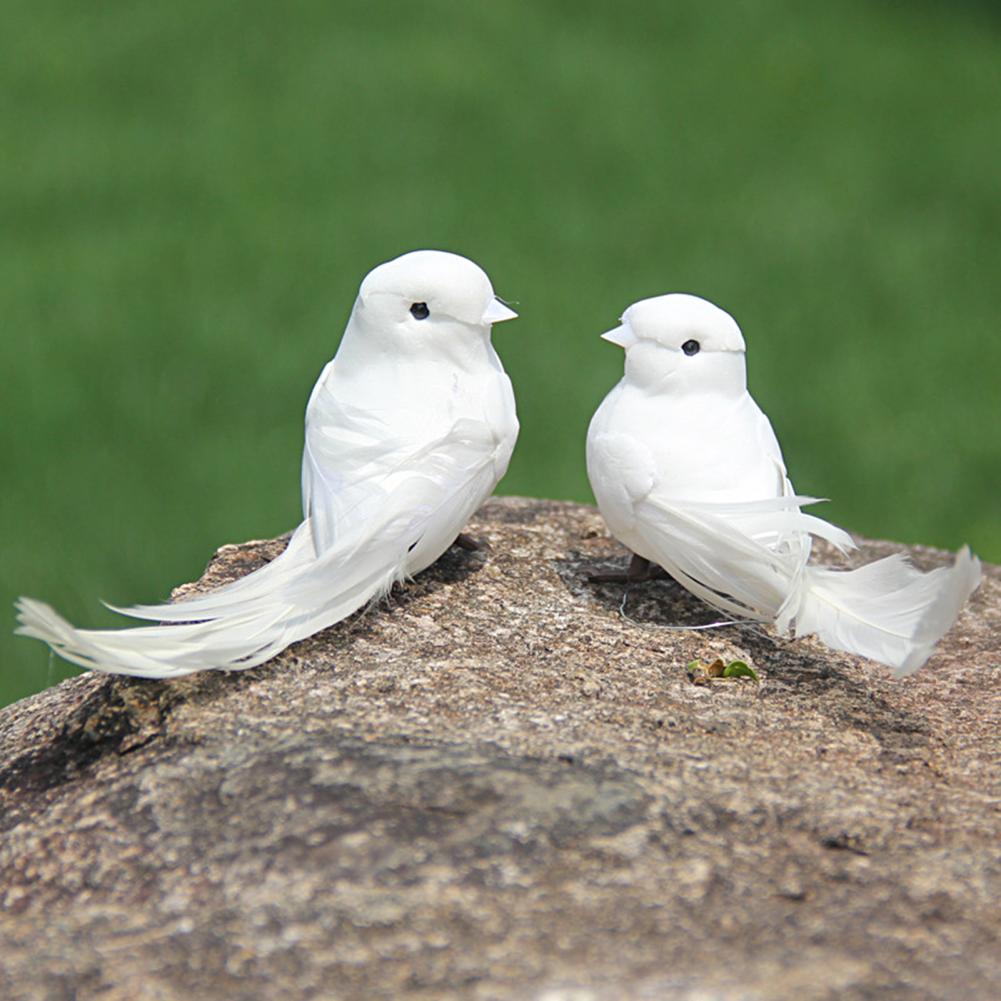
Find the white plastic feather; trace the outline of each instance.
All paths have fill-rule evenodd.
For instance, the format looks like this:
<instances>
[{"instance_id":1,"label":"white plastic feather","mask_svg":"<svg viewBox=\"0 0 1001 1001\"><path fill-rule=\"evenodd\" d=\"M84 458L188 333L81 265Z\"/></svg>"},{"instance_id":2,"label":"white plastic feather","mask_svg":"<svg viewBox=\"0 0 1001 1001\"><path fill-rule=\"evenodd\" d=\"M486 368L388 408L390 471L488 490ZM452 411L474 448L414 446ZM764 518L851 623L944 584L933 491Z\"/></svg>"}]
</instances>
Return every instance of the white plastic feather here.
<instances>
[{"instance_id":1,"label":"white plastic feather","mask_svg":"<svg viewBox=\"0 0 1001 1001\"><path fill-rule=\"evenodd\" d=\"M746 391L743 338L733 319L707 301L685 295L669 295L639 302L628 309L612 340L626 349L626 373L595 413L588 434L588 473L600 508L613 534L635 553L658 564L700 599L730 615L773 624L783 633L815 634L829 646L880 661L901 675L912 672L924 664L980 581L980 563L964 546L953 565L922 574L898 554L851 571L808 564L812 537L824 538L845 552L855 547L848 533L799 509L816 499L794 495L771 424Z\"/></svg>"},{"instance_id":2,"label":"white plastic feather","mask_svg":"<svg viewBox=\"0 0 1001 1001\"><path fill-rule=\"evenodd\" d=\"M794 616L796 635L815 633L824 643L838 649L861 654L891 666L900 675L912 673L928 660L940 638L950 629L967 599L979 584L982 573L979 562L964 545L952 565L923 573L915 568L900 553L847 572L816 566L807 567L802 590L802 600Z\"/></svg>"},{"instance_id":3,"label":"white plastic feather","mask_svg":"<svg viewBox=\"0 0 1001 1001\"><path fill-rule=\"evenodd\" d=\"M127 615L167 624L120 630L77 630L41 601L19 599L19 634L43 640L65 659L90 669L155 678L173 677L207 669L244 669L265 662L290 644L345 618L434 562L448 547L506 470L518 431L511 385L490 343L490 323L514 314L497 310L488 278L474 263L450 254L422 250L379 266L365 280L336 358L323 370L307 405L303 476L304 519L279 557L250 575L210 592L178 603L115 609Z\"/></svg>"}]
</instances>

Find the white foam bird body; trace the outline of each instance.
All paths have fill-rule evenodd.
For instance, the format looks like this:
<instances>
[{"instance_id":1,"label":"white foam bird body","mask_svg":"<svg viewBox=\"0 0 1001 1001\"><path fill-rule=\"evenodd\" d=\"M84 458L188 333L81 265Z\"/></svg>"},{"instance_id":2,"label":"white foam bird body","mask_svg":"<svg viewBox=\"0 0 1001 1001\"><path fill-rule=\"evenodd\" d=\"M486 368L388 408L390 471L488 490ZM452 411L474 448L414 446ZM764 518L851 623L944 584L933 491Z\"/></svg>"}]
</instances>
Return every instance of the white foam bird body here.
<instances>
[{"instance_id":1,"label":"white foam bird body","mask_svg":"<svg viewBox=\"0 0 1001 1001\"><path fill-rule=\"evenodd\" d=\"M77 630L45 604L25 597L19 601L19 633L43 640L65 659L94 670L156 678L174 677L205 669L245 669L264 662L289 645L345 618L433 563L451 544L506 471L519 429L511 384L490 341L491 324L517 315L497 300L485 272L464 257L437 251L416 251L378 266L365 278L336 355L320 375L307 405L302 480L304 518L281 555L254 573L211 592L176 603L115 609L131 616L171 624L116 630Z\"/></svg>"},{"instance_id":2,"label":"white foam bird body","mask_svg":"<svg viewBox=\"0 0 1001 1001\"><path fill-rule=\"evenodd\" d=\"M877 660L904 675L922 666L980 581L980 563L964 546L953 565L922 574L898 554L850 571L808 564L812 536L824 538L845 551L855 546L848 533L800 509L816 499L795 495L771 423L746 390L745 345L739 327L727 313L702 298L673 293L637 302L623 314L621 326L602 336L626 349L625 373L594 414L587 437L588 474L599 507L613 535L636 554L659 565L694 595L732 616L774 624L781 633L814 634L831 647Z\"/></svg>"}]
</instances>

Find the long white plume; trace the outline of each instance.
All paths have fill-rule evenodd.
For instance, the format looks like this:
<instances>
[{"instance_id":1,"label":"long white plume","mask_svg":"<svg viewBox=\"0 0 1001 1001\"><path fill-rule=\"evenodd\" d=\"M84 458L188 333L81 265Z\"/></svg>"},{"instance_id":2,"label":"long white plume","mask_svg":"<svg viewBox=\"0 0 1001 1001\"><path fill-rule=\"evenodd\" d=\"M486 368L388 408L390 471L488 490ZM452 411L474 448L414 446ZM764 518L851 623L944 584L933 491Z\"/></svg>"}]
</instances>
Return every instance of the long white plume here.
<instances>
[{"instance_id":1,"label":"long white plume","mask_svg":"<svg viewBox=\"0 0 1001 1001\"><path fill-rule=\"evenodd\" d=\"M317 557L308 518L295 532L284 552L270 563L243 578L211 592L179 603L114 609L134 617L177 623L120 630L77 630L45 603L27 598L18 600L19 634L46 641L64 659L93 670L155 678L174 677L206 669L245 669L265 662L292 643L337 622L387 593L392 586L409 576L414 550L427 542L442 552L495 484L490 452L471 465L448 461L443 442L440 454L418 474L406 475L392 495L379 498L379 507L365 523L365 531L345 534L326 552Z\"/></svg>"},{"instance_id":2,"label":"long white plume","mask_svg":"<svg viewBox=\"0 0 1001 1001\"><path fill-rule=\"evenodd\" d=\"M980 583L981 569L979 560L964 545L951 567L941 567L925 574L915 568L900 553L847 572L819 566L807 566L800 585L799 606L795 614L795 635L815 634L830 647L872 658L891 667L897 675L911 674L928 660L936 645L954 623L964 603Z\"/></svg>"},{"instance_id":3,"label":"long white plume","mask_svg":"<svg viewBox=\"0 0 1001 1001\"><path fill-rule=\"evenodd\" d=\"M794 496L740 504L682 504L649 497L637 505L637 522L648 552L678 581L707 603L733 616L775 624L781 633L791 631L797 636L815 634L832 648L868 657L891 667L898 676L911 673L923 665L981 580L980 562L964 546L951 566L924 573L913 567L900 553L852 570L807 565L811 535L824 538L845 550L854 545L847 533L821 519L800 512L795 505L814 502L812 498Z\"/></svg>"}]
</instances>

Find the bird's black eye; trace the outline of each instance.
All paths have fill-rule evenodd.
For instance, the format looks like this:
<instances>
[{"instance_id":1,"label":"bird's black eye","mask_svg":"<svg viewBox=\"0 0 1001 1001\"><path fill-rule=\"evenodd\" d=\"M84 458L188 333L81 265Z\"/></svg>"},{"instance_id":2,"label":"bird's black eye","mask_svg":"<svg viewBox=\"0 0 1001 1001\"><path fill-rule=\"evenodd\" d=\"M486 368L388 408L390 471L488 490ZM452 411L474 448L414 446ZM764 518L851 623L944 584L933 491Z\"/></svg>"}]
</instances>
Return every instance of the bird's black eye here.
<instances>
[{"instance_id":1,"label":"bird's black eye","mask_svg":"<svg viewBox=\"0 0 1001 1001\"><path fill-rule=\"evenodd\" d=\"M410 312L413 317L418 320L423 320L429 317L430 312L426 302L414 302L410 308Z\"/></svg>"},{"instance_id":2,"label":"bird's black eye","mask_svg":"<svg viewBox=\"0 0 1001 1001\"><path fill-rule=\"evenodd\" d=\"M686 356L692 356L696 354L700 351L700 343L696 340L690 339L682 344L682 350Z\"/></svg>"}]
</instances>

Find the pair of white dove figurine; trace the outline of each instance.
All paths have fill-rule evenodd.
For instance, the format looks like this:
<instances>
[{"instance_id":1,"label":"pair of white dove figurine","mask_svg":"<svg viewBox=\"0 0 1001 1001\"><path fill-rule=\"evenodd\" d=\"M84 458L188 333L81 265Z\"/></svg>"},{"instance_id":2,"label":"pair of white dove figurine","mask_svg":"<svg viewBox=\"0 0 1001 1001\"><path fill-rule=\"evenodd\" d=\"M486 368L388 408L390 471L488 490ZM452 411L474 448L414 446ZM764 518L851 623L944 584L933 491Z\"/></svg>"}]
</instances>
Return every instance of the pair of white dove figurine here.
<instances>
[{"instance_id":1,"label":"pair of white dove figurine","mask_svg":"<svg viewBox=\"0 0 1001 1001\"><path fill-rule=\"evenodd\" d=\"M241 670L260 664L298 640L336 623L429 566L445 552L504 475L519 431L512 386L491 343L491 326L517 315L496 298L487 275L474 263L453 253L414 251L376 267L364 279L336 356L323 370L307 404L302 479L303 519L282 555L246 577L190 600L118 610L160 624L122 630L77 630L41 601L19 599L19 633L43 640L60 656L87 669L152 678L170 678L205 669ZM800 510L814 499L795 495L769 421L746 390L744 340L734 319L714 305L692 295L672 294L638 301L623 313L621 326L602 336L625 349L625 375L594 414L587 438L587 470L600 509L612 533L635 554L633 570L654 562L697 597L737 619L770 623L782 634L814 634L833 648L873 658L906 675L923 665L980 580L980 564L965 546L952 565L921 574L898 554L850 571L807 564L813 535L848 550L854 542L843 530Z\"/></svg>"}]
</instances>

